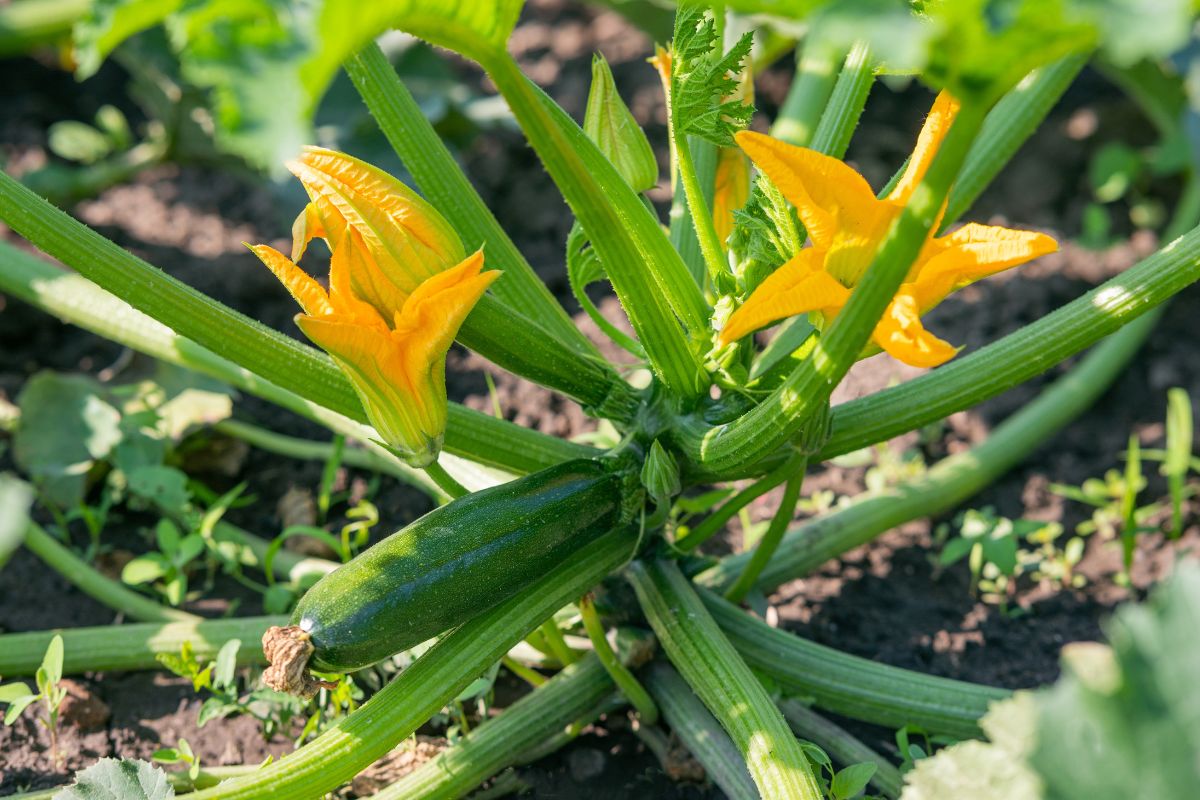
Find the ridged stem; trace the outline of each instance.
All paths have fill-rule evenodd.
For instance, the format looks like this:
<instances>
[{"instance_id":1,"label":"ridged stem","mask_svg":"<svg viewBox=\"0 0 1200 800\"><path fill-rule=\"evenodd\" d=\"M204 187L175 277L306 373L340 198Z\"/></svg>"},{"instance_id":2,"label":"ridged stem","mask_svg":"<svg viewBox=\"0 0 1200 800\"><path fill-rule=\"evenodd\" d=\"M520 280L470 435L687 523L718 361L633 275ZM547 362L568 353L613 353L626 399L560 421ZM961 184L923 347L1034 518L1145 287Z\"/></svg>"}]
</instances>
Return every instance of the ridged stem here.
<instances>
[{"instance_id":1,"label":"ridged stem","mask_svg":"<svg viewBox=\"0 0 1200 800\"><path fill-rule=\"evenodd\" d=\"M815 37L809 35L797 60L796 72L786 97L770 129L771 136L797 146L808 146L820 121L823 112L827 106L837 78L837 65L843 59L838 49L825 46Z\"/></svg>"},{"instance_id":2,"label":"ridged stem","mask_svg":"<svg viewBox=\"0 0 1200 800\"><path fill-rule=\"evenodd\" d=\"M856 42L847 55L809 146L813 149L836 158L842 158L860 118L874 80L874 66L867 43Z\"/></svg>"},{"instance_id":3,"label":"ridged stem","mask_svg":"<svg viewBox=\"0 0 1200 800\"><path fill-rule=\"evenodd\" d=\"M812 742L822 748L834 762L843 766L866 762L875 764L877 768L870 782L885 796L892 800L899 797L903 787L903 778L899 770L889 761L839 726L816 713L803 703L793 698L784 698L777 703L789 724L798 737Z\"/></svg>"},{"instance_id":4,"label":"ridged stem","mask_svg":"<svg viewBox=\"0 0 1200 800\"><path fill-rule=\"evenodd\" d=\"M105 576L77 556L68 548L57 541L35 523L29 522L26 528L24 543L26 547L65 579L89 596L114 610L141 621L199 621L199 617L188 612L163 605L130 589L123 584Z\"/></svg>"},{"instance_id":5,"label":"ridged stem","mask_svg":"<svg viewBox=\"0 0 1200 800\"><path fill-rule=\"evenodd\" d=\"M759 800L760 795L741 755L729 736L688 685L668 663L656 660L643 671L645 682L671 729L704 768L709 779L719 787L730 800Z\"/></svg>"},{"instance_id":6,"label":"ridged stem","mask_svg":"<svg viewBox=\"0 0 1200 800\"><path fill-rule=\"evenodd\" d=\"M695 281L661 229L658 221L581 129L558 105L523 75L515 61L506 54L498 54L483 65L512 110L529 141L587 233L626 312L661 381L682 397L696 397L707 384L707 377L684 332L685 328L697 341L706 341L708 308Z\"/></svg>"},{"instance_id":7,"label":"ridged stem","mask_svg":"<svg viewBox=\"0 0 1200 800\"><path fill-rule=\"evenodd\" d=\"M1100 344L1067 374L994 429L986 441L969 450L944 459L914 480L862 498L848 507L801 525L787 535L756 584L765 593L788 581L808 574L820 565L894 527L915 518L937 514L953 508L998 478L1050 439L1054 433L1074 419L1102 395L1130 361L1153 329L1161 312L1154 311L1133 322ZM743 568L749 557L745 554L729 557L696 578L701 584L717 589L725 588Z\"/></svg>"},{"instance_id":8,"label":"ridged stem","mask_svg":"<svg viewBox=\"0 0 1200 800\"><path fill-rule=\"evenodd\" d=\"M488 719L439 755L373 796L377 800L448 800L464 796L489 777L517 763L521 754L554 736L612 693L615 687L596 655L590 654L565 668L544 684L508 707L498 716Z\"/></svg>"},{"instance_id":9,"label":"ridged stem","mask_svg":"<svg viewBox=\"0 0 1200 800\"><path fill-rule=\"evenodd\" d=\"M356 439L384 457L395 459L385 449L371 443L376 434L362 422L361 406L355 406L356 418L347 417L319 404L302 394L279 386L201 346L129 306L125 302L78 275L68 273L0 241L0 290L70 323L161 360L197 370ZM596 454L595 449L571 443L450 403L445 450L477 462L520 474L536 471L572 458ZM413 469L413 482L430 484L427 477ZM298 375L293 382L303 383L303 376Z\"/></svg>"},{"instance_id":10,"label":"ridged stem","mask_svg":"<svg viewBox=\"0 0 1200 800\"><path fill-rule=\"evenodd\" d=\"M261 616L229 619L137 623L112 626L80 627L0 635L0 674L7 677L34 674L40 665L46 649L54 635L61 635L64 641L64 675L85 672L130 671L160 668L155 656L160 653L177 653L185 642L190 643L198 661L213 659L224 644L233 639L243 641L237 657L239 665L264 664L265 660L258 644L268 627L287 624L287 616Z\"/></svg>"},{"instance_id":11,"label":"ridged stem","mask_svg":"<svg viewBox=\"0 0 1200 800\"><path fill-rule=\"evenodd\" d=\"M805 756L767 692L719 629L692 587L673 562L657 560L652 562L635 561L626 571L643 610L669 659L732 738L763 798L818 800L823 796Z\"/></svg>"},{"instance_id":12,"label":"ridged stem","mask_svg":"<svg viewBox=\"0 0 1200 800\"><path fill-rule=\"evenodd\" d=\"M788 693L812 697L816 706L848 717L891 727L915 724L933 731L963 738L979 736L977 721L991 702L1009 696L1007 690L952 680L890 666L827 648L771 626L706 590L700 589L703 605L745 663L777 680Z\"/></svg>"},{"instance_id":13,"label":"ridged stem","mask_svg":"<svg viewBox=\"0 0 1200 800\"><path fill-rule=\"evenodd\" d=\"M550 574L519 595L465 623L442 639L355 712L302 748L246 778L237 779L194 795L197 800L256 800L267 796L277 800L306 800L332 790L368 766L408 736L504 654L509 648L556 610L584 593L630 557L637 538L632 530L614 531L587 545Z\"/></svg>"}]
</instances>

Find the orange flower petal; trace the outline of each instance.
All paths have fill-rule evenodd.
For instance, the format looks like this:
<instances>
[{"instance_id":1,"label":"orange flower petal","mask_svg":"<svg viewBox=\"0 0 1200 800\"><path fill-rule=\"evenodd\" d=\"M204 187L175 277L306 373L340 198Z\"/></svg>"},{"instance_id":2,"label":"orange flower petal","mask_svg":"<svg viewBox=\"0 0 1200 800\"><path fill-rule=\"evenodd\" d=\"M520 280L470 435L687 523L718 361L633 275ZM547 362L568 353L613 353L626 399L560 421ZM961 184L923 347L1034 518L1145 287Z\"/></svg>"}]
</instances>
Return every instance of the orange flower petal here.
<instances>
[{"instance_id":1,"label":"orange flower petal","mask_svg":"<svg viewBox=\"0 0 1200 800\"><path fill-rule=\"evenodd\" d=\"M296 219L293 224L292 229L293 242L291 260L298 263L302 258L311 240L315 238L326 238L327 235L321 222L316 205L310 202Z\"/></svg>"},{"instance_id":2,"label":"orange flower petal","mask_svg":"<svg viewBox=\"0 0 1200 800\"><path fill-rule=\"evenodd\" d=\"M381 331L338 316L320 318L299 316L296 321L307 337L330 354L350 380L363 404L369 420L383 441L399 451L414 467L426 464L436 457L446 422L446 400L443 381L440 385L412 384L403 353L385 329Z\"/></svg>"},{"instance_id":3,"label":"orange flower petal","mask_svg":"<svg viewBox=\"0 0 1200 800\"><path fill-rule=\"evenodd\" d=\"M403 305L408 295L380 267L373 252L367 247L357 228L351 227L334 247L330 266L331 301L339 313L360 317L378 319L381 327L397 308Z\"/></svg>"},{"instance_id":4,"label":"orange flower petal","mask_svg":"<svg viewBox=\"0 0 1200 800\"><path fill-rule=\"evenodd\" d=\"M422 280L463 259L463 248L453 229L434 208L402 183L378 168L344 154L321 148L310 147L286 166L304 183L334 248L347 224L356 228L390 279L406 293L412 291Z\"/></svg>"},{"instance_id":5,"label":"orange flower petal","mask_svg":"<svg viewBox=\"0 0 1200 800\"><path fill-rule=\"evenodd\" d=\"M937 97L919 135L916 146L903 175L886 199L893 204L905 205L924 176L947 133L959 109L959 103L946 92L942 90Z\"/></svg>"},{"instance_id":6,"label":"orange flower petal","mask_svg":"<svg viewBox=\"0 0 1200 800\"><path fill-rule=\"evenodd\" d=\"M765 135L749 131L736 133L736 141L755 163L793 204L813 241L820 248L829 249L839 231L861 231L874 230L880 204L864 178L843 162L809 149L793 146Z\"/></svg>"},{"instance_id":7,"label":"orange flower petal","mask_svg":"<svg viewBox=\"0 0 1200 800\"><path fill-rule=\"evenodd\" d=\"M1058 243L1051 237L1042 233L969 223L948 235L935 240L939 251L920 266L916 276L916 295L920 301L922 309L927 311L951 293L979 279L1014 267L1058 249Z\"/></svg>"},{"instance_id":8,"label":"orange flower petal","mask_svg":"<svg viewBox=\"0 0 1200 800\"><path fill-rule=\"evenodd\" d=\"M737 148L723 147L718 150L718 159L714 180L714 189L712 209L714 225L719 241L724 244L734 229L734 211L742 208L750 197L750 174L748 162L743 152Z\"/></svg>"},{"instance_id":9,"label":"orange flower petal","mask_svg":"<svg viewBox=\"0 0 1200 800\"><path fill-rule=\"evenodd\" d=\"M820 254L811 247L802 251L769 276L731 316L719 335L718 344L723 346L781 319L813 311L821 311L832 318L848 299L850 292L827 273L814 269L819 264Z\"/></svg>"},{"instance_id":10,"label":"orange flower petal","mask_svg":"<svg viewBox=\"0 0 1200 800\"><path fill-rule=\"evenodd\" d=\"M299 304L305 313L315 317L331 314L334 310L327 293L320 284L280 252L267 245L246 245L275 275Z\"/></svg>"},{"instance_id":11,"label":"orange flower petal","mask_svg":"<svg viewBox=\"0 0 1200 800\"><path fill-rule=\"evenodd\" d=\"M483 253L481 249L465 259L462 263L427 280L409 297L400 311L395 314L392 336L404 349L410 370L424 371L430 363L443 363L445 355L463 322L487 289L503 273L493 270L483 271Z\"/></svg>"},{"instance_id":12,"label":"orange flower petal","mask_svg":"<svg viewBox=\"0 0 1200 800\"><path fill-rule=\"evenodd\" d=\"M931 368L946 362L957 354L958 349L927 331L921 322L919 306L908 285L905 285L891 302L873 332L872 338L879 347L897 360L916 367Z\"/></svg>"}]
</instances>

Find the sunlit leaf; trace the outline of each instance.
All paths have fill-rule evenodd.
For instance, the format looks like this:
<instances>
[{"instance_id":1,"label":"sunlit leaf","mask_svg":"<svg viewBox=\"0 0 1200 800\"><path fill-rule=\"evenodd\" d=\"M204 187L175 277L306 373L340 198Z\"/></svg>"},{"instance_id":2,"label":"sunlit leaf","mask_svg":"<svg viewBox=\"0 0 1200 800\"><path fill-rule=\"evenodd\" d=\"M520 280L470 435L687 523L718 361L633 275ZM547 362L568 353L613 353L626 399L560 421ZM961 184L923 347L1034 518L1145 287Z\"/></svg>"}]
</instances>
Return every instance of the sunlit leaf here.
<instances>
[{"instance_id":1,"label":"sunlit leaf","mask_svg":"<svg viewBox=\"0 0 1200 800\"><path fill-rule=\"evenodd\" d=\"M76 775L74 784L54 795L54 800L168 800L175 797L175 793L165 773L150 763L139 760L103 758Z\"/></svg>"}]
</instances>

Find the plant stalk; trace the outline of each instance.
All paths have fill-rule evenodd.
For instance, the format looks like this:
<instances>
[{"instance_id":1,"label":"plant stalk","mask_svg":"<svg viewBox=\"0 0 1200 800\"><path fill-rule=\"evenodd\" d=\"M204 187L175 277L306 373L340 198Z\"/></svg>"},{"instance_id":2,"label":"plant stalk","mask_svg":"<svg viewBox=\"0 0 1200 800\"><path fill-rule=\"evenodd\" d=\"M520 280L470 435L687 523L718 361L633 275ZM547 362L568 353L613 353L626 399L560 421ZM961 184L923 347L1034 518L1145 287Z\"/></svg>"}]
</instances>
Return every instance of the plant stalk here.
<instances>
[{"instance_id":1,"label":"plant stalk","mask_svg":"<svg viewBox=\"0 0 1200 800\"><path fill-rule=\"evenodd\" d=\"M626 573L665 653L732 738L763 798L820 800L822 794L805 755L760 682L734 650L673 561L634 562Z\"/></svg>"},{"instance_id":2,"label":"plant stalk","mask_svg":"<svg viewBox=\"0 0 1200 800\"><path fill-rule=\"evenodd\" d=\"M578 603L584 627L592 644L594 652L609 675L621 692L638 713L641 723L646 726L655 726L658 721L659 711L654 701L646 690L617 656L608 641L603 623L595 608L595 604L590 595L585 595Z\"/></svg>"}]
</instances>

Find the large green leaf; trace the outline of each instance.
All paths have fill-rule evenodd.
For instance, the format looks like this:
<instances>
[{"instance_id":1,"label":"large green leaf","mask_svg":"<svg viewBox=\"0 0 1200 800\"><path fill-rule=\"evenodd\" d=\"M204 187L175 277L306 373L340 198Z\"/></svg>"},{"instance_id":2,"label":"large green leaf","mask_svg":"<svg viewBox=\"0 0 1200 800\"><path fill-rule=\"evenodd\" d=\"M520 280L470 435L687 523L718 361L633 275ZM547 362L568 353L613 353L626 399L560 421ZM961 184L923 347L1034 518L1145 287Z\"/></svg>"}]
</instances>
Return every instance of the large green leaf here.
<instances>
[{"instance_id":1,"label":"large green leaf","mask_svg":"<svg viewBox=\"0 0 1200 800\"><path fill-rule=\"evenodd\" d=\"M477 2L470 0L376 0L370 3L330 0L97 0L91 14L74 29L79 77L91 75L108 53L127 37L159 24L166 24L186 81L209 90L221 146L258 166L275 170L303 144L314 140L311 117L342 62L387 29L397 28L477 60L504 49L524 0Z\"/></svg>"},{"instance_id":2,"label":"large green leaf","mask_svg":"<svg viewBox=\"0 0 1200 800\"><path fill-rule=\"evenodd\" d=\"M40 486L50 501L63 506L72 506L82 499L88 471L96 460L106 457L122 438L119 412L104 399L102 386L86 376L62 375L46 371L37 374L28 381L17 398L22 416L14 435L14 456L17 464Z\"/></svg>"}]
</instances>

